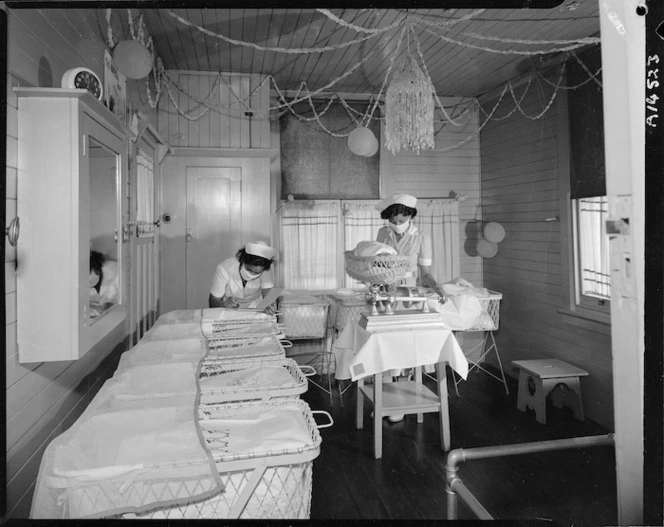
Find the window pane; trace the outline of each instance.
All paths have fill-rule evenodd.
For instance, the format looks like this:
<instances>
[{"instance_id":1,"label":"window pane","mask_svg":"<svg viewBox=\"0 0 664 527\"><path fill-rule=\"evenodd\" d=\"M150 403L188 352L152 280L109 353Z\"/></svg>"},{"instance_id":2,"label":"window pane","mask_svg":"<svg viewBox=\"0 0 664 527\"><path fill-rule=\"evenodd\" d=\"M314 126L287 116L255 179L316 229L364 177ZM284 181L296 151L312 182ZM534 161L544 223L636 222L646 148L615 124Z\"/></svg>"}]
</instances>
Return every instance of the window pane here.
<instances>
[{"instance_id":1,"label":"window pane","mask_svg":"<svg viewBox=\"0 0 664 527\"><path fill-rule=\"evenodd\" d=\"M153 217L154 215L154 168L152 159L146 155L143 151L139 150L136 158L137 168L137 215L136 220L138 224L138 228L139 236L154 236L154 231Z\"/></svg>"},{"instance_id":2,"label":"window pane","mask_svg":"<svg viewBox=\"0 0 664 527\"><path fill-rule=\"evenodd\" d=\"M610 276L608 242L605 229L605 222L607 215L607 196L599 196L576 200L577 204L578 232L578 262L580 294L602 299L610 299Z\"/></svg>"}]
</instances>

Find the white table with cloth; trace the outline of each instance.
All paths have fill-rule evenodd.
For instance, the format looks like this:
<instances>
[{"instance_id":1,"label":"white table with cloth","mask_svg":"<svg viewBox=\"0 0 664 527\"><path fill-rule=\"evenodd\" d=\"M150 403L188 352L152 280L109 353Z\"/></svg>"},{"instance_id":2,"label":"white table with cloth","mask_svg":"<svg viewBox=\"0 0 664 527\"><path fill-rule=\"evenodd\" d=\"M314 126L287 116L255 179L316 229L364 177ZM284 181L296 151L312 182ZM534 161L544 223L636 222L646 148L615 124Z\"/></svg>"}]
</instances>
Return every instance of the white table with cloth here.
<instances>
[{"instance_id":1,"label":"white table with cloth","mask_svg":"<svg viewBox=\"0 0 664 527\"><path fill-rule=\"evenodd\" d=\"M440 419L441 443L444 451L449 451L451 443L447 387L446 364L465 379L468 372L468 362L456 340L452 331L433 323L431 327L404 327L368 331L357 324L347 326L336 341L334 348L338 362L336 375L338 379L351 379L358 382L357 411L357 428L363 428L363 412L364 398L374 406L374 454L377 459L382 456L382 417L400 414L417 414L419 423L423 422L423 413L439 411ZM414 380L387 383L383 383L383 371L415 368ZM437 380L437 393L422 383L422 366L436 364ZM364 379L373 375L373 385L365 385Z\"/></svg>"}]
</instances>

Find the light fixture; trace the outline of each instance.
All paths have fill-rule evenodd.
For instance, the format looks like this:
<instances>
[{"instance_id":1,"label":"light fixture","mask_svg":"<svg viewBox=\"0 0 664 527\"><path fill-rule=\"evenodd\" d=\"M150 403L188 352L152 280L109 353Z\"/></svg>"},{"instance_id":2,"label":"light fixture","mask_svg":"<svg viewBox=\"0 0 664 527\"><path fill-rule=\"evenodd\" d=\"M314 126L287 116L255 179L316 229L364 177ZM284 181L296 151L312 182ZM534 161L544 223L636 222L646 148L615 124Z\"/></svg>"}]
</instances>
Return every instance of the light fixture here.
<instances>
[{"instance_id":1,"label":"light fixture","mask_svg":"<svg viewBox=\"0 0 664 527\"><path fill-rule=\"evenodd\" d=\"M386 91L385 106L385 128L386 146L394 156L402 149L415 151L419 154L420 150L430 149L434 148L434 106L433 87L430 80L423 72L412 55L408 53L401 69L391 82Z\"/></svg>"}]
</instances>

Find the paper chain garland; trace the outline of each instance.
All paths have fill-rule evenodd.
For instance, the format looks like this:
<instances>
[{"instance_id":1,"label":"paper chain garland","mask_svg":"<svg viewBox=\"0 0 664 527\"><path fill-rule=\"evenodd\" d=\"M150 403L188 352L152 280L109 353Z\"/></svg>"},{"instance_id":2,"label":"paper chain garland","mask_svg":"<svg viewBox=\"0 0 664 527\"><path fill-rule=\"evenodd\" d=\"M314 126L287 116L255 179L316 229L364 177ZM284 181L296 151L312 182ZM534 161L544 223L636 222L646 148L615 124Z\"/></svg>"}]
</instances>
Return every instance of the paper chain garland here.
<instances>
[{"instance_id":1,"label":"paper chain garland","mask_svg":"<svg viewBox=\"0 0 664 527\"><path fill-rule=\"evenodd\" d=\"M151 36L146 39L142 16L138 20L136 30L131 10L127 9L131 37L146 45L153 55L154 67L146 79L146 89L149 106L154 109L158 106L161 96L165 92L179 115L190 121L197 121L210 111L221 112L240 107L260 117L276 119L289 112L306 123L315 123L323 132L336 137L346 137L351 133L330 130L322 123L321 118L336 100L346 109L349 116L349 126L367 126L371 120L385 119L375 114L392 72L404 37L412 38L420 67L426 77L430 77L415 29L419 29L446 42L491 53L532 56L563 52L574 57L589 77L577 86L563 86L564 64L561 65L557 82L552 83L536 67L520 97L515 96L513 83L509 80L503 87L493 108L488 112L475 100L480 111L485 115L485 119L471 135L456 144L442 150L447 151L457 148L476 137L490 120L504 120L518 110L525 118L533 120L540 118L551 108L559 89L573 89L593 80L601 87L598 77L601 68L593 74L573 51L583 46L599 43L600 38L590 37L573 40L548 40L536 41L502 38L466 32L459 35L481 41L496 42L529 46L553 45L558 47L535 50L500 49L460 41L436 32L432 28L440 31L478 16L485 9L475 10L461 17L441 22L433 22L407 12L403 19L382 28L368 28L345 21L326 9L317 9L317 11L341 26L366 35L356 39L333 45L305 48L288 48L264 46L231 38L208 30L168 10L167 13L180 23L209 36L236 45L277 53L300 54L321 53L340 49L367 41L380 36L391 30L401 27L396 50L391 55L389 66L378 93L371 96L363 113L353 108L339 94L327 95L332 87L351 75L378 51L370 53L342 74L325 85L312 91L302 82L295 97L288 100L279 87L272 75L268 75L244 99L238 96L228 83L223 73L219 71L208 94L202 100L190 94L166 73L161 59L156 55ZM535 77L555 88L543 110L534 115L526 114L521 105ZM268 108L268 116L250 107L250 100L265 82L270 82L277 95L278 102ZM433 94L436 108L442 115L443 119L436 121L440 126L436 133L446 125L464 126L472 115L465 108L457 117L468 115L465 120L456 120L451 114L460 109L458 104L448 113L434 89ZM235 101L225 105L212 105L208 102L221 83L225 84ZM171 86L199 105L195 110L183 111L171 90ZM514 103L514 108L505 115L496 118L494 114L508 92ZM296 113L295 105L305 101L313 112L312 118ZM107 36L110 48L115 44L110 22L112 9L106 9L106 17L108 28ZM327 102L322 110L315 108L314 99L326 98Z\"/></svg>"}]
</instances>

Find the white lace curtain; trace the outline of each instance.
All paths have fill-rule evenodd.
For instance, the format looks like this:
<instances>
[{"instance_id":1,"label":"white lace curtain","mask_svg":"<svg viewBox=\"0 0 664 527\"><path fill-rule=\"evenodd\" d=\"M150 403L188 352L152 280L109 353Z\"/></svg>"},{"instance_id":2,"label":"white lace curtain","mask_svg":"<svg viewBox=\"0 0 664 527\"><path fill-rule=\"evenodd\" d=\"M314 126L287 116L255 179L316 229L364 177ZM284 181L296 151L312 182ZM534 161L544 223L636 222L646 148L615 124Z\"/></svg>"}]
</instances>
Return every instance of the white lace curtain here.
<instances>
[{"instance_id":1,"label":"white lace curtain","mask_svg":"<svg viewBox=\"0 0 664 527\"><path fill-rule=\"evenodd\" d=\"M380 218L380 214L374 207L379 200L358 201L346 201L342 202L344 238L344 250L353 250L359 241L375 240L379 229L384 225L385 221ZM359 283L344 272L343 282L345 287L350 288L358 287Z\"/></svg>"},{"instance_id":2,"label":"white lace curtain","mask_svg":"<svg viewBox=\"0 0 664 527\"><path fill-rule=\"evenodd\" d=\"M460 276L459 214L459 202L451 199L418 199L417 206L417 215L413 221L421 231L431 236L433 251L433 274L439 283L443 283Z\"/></svg>"},{"instance_id":3,"label":"white lace curtain","mask_svg":"<svg viewBox=\"0 0 664 527\"><path fill-rule=\"evenodd\" d=\"M356 287L358 283L345 273L342 252L353 249L359 241L376 239L377 232L385 223L374 207L378 200L352 200L346 201L330 200L312 201L283 202L280 211L281 235L281 266L284 279L283 286L288 289L320 290L337 288L341 283L345 287ZM457 201L449 199L419 199L417 206L418 213L414 222L423 232L431 235L433 251L433 274L440 283L459 277L459 209ZM343 241L339 242L339 229L342 229Z\"/></svg>"},{"instance_id":4,"label":"white lace curtain","mask_svg":"<svg viewBox=\"0 0 664 527\"><path fill-rule=\"evenodd\" d=\"M136 156L137 170L137 213L136 220L138 224L138 230L139 236L154 236L154 168L152 159L139 149Z\"/></svg>"},{"instance_id":5,"label":"white lace curtain","mask_svg":"<svg viewBox=\"0 0 664 527\"><path fill-rule=\"evenodd\" d=\"M317 201L283 202L280 211L281 233L281 266L284 279L283 286L288 289L320 290L327 289L334 289L338 287L339 266L338 228L340 216L340 201L315 200Z\"/></svg>"}]
</instances>

